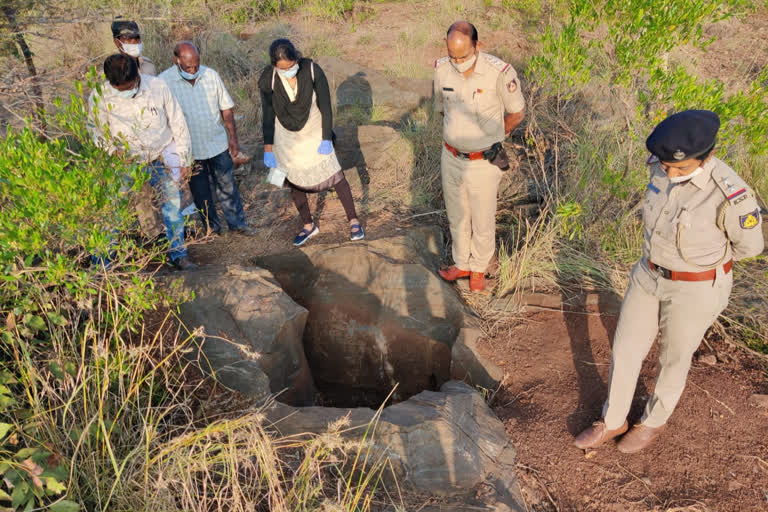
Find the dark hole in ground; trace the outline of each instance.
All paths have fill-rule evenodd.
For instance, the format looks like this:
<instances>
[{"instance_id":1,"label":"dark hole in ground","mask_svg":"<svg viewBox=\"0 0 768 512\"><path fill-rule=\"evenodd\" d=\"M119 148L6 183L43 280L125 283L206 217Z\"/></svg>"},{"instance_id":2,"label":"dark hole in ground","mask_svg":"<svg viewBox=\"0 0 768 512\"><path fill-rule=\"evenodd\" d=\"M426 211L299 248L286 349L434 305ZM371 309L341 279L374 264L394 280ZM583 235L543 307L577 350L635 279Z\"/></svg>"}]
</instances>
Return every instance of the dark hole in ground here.
<instances>
[{"instance_id":1,"label":"dark hole in ground","mask_svg":"<svg viewBox=\"0 0 768 512\"><path fill-rule=\"evenodd\" d=\"M436 390L451 377L452 346L458 335L465 310L458 296L423 265L397 261L373 252L365 245L335 247L326 251L300 251L258 258L256 264L271 271L288 295L310 312L303 338L305 353L317 391L316 405L336 407L379 407L397 384L396 389L387 404L397 403L425 390Z\"/></svg>"}]
</instances>

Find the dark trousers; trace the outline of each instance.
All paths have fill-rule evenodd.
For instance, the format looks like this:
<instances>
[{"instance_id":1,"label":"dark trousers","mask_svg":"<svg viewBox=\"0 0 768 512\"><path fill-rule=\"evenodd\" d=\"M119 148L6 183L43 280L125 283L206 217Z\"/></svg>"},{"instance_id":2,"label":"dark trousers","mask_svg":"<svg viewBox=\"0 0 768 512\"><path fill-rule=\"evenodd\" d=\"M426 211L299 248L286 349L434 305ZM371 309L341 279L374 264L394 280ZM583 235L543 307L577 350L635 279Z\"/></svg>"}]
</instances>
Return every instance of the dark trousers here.
<instances>
[{"instance_id":1,"label":"dark trousers","mask_svg":"<svg viewBox=\"0 0 768 512\"><path fill-rule=\"evenodd\" d=\"M307 192L288 181L291 190L292 198L301 218L303 224L312 224L313 221L308 202ZM348 220L357 218L355 207L350 187L345 177L339 182L333 186L343 206Z\"/></svg>"},{"instance_id":2,"label":"dark trousers","mask_svg":"<svg viewBox=\"0 0 768 512\"><path fill-rule=\"evenodd\" d=\"M196 161L196 169L189 181L189 187L202 220L211 229L218 232L221 227L217 213L212 188L215 190L217 200L230 229L241 228L245 226L245 216L234 173L234 165L228 150L227 150L211 158Z\"/></svg>"}]
</instances>

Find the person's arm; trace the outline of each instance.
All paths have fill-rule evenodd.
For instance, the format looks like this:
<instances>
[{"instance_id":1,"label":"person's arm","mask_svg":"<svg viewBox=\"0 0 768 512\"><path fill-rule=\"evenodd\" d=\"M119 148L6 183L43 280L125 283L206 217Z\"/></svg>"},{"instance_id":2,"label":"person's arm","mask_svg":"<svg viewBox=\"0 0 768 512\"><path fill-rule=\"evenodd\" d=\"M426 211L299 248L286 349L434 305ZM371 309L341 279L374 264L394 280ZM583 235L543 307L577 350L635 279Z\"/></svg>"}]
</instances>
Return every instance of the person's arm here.
<instances>
[{"instance_id":1,"label":"person's arm","mask_svg":"<svg viewBox=\"0 0 768 512\"><path fill-rule=\"evenodd\" d=\"M442 90L438 77L438 72L437 67L438 63L436 60L435 65L435 70L433 80L433 103L435 112L439 112L441 116L444 115L443 105Z\"/></svg>"},{"instance_id":2,"label":"person's arm","mask_svg":"<svg viewBox=\"0 0 768 512\"><path fill-rule=\"evenodd\" d=\"M735 204L726 205L724 224L725 230L732 247L733 257L736 261L756 256L762 253L764 246L760 208L751 190L746 189L747 198Z\"/></svg>"},{"instance_id":3,"label":"person's arm","mask_svg":"<svg viewBox=\"0 0 768 512\"><path fill-rule=\"evenodd\" d=\"M232 157L235 157L239 152L239 143L237 135L233 109L222 110L221 112L223 123L228 135L228 140L229 152Z\"/></svg>"},{"instance_id":4,"label":"person's arm","mask_svg":"<svg viewBox=\"0 0 768 512\"><path fill-rule=\"evenodd\" d=\"M104 132L104 127L106 123L105 115L108 112L100 106L104 100L94 89L91 93L88 100L89 112L86 125L87 130L94 144L112 153L114 149L107 141L107 138Z\"/></svg>"},{"instance_id":5,"label":"person's arm","mask_svg":"<svg viewBox=\"0 0 768 512\"><path fill-rule=\"evenodd\" d=\"M512 66L508 66L499 76L497 83L497 90L504 107L505 114L504 119L504 126L505 136L508 136L521 123L524 118L525 101L521 91L521 84L516 72Z\"/></svg>"},{"instance_id":6,"label":"person's arm","mask_svg":"<svg viewBox=\"0 0 768 512\"><path fill-rule=\"evenodd\" d=\"M331 98L329 86L327 79L322 69L314 62L316 102L322 116L322 140L331 141L333 134L333 119Z\"/></svg>"},{"instance_id":7,"label":"person's arm","mask_svg":"<svg viewBox=\"0 0 768 512\"><path fill-rule=\"evenodd\" d=\"M181 179L184 180L188 178L191 173L192 164L193 162L191 150L191 139L183 112L178 102L173 96L170 90L166 84L162 81L163 91L164 106L168 120L169 126L173 136L181 163Z\"/></svg>"},{"instance_id":8,"label":"person's arm","mask_svg":"<svg viewBox=\"0 0 768 512\"><path fill-rule=\"evenodd\" d=\"M233 109L234 103L218 73L210 69L206 69L206 72L213 73L217 86L217 99L222 118L223 123L227 132L228 138L229 153L234 158L239 152L239 146Z\"/></svg>"}]
</instances>

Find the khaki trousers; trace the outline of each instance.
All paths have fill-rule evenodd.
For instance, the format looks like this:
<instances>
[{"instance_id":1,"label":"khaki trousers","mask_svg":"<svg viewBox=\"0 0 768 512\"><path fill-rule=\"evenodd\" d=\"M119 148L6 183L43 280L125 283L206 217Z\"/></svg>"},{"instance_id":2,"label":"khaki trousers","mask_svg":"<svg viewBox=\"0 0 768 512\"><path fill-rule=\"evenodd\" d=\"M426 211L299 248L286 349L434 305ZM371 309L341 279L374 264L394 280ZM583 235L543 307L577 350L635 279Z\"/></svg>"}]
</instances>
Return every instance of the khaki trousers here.
<instances>
[{"instance_id":1,"label":"khaki trousers","mask_svg":"<svg viewBox=\"0 0 768 512\"><path fill-rule=\"evenodd\" d=\"M452 238L452 254L455 266L460 269L484 273L495 251L496 206L498 186L503 173L499 168L484 160L471 161L457 158L443 146L441 158L441 169L443 192Z\"/></svg>"},{"instance_id":2,"label":"khaki trousers","mask_svg":"<svg viewBox=\"0 0 768 512\"><path fill-rule=\"evenodd\" d=\"M603 415L607 429L616 429L622 425L629 412L642 364L657 335L661 330L659 363L660 369L653 394L647 404L641 423L654 428L664 425L672 413L684 389L692 358L707 330L727 305L733 282L732 272L725 274L720 265L715 281L690 282L674 281L663 278L649 269L647 260L643 259L632 270L629 286L622 305L612 350L608 397L603 407Z\"/></svg>"}]
</instances>

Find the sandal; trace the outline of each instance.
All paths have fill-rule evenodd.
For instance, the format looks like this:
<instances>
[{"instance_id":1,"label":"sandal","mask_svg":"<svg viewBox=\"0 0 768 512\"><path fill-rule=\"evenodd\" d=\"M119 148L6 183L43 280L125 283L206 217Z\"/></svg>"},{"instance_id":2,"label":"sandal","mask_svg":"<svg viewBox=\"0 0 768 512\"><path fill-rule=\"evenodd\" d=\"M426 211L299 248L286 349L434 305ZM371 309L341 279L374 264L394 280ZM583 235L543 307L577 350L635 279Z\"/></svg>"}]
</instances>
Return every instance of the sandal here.
<instances>
[{"instance_id":1,"label":"sandal","mask_svg":"<svg viewBox=\"0 0 768 512\"><path fill-rule=\"evenodd\" d=\"M295 238L292 244L297 247L302 245L310 238L314 236L319 233L319 228L314 224L311 230L303 228Z\"/></svg>"},{"instance_id":2,"label":"sandal","mask_svg":"<svg viewBox=\"0 0 768 512\"><path fill-rule=\"evenodd\" d=\"M363 229L361 225L359 223L350 225L350 240L353 241L361 240L365 238L365 234Z\"/></svg>"}]
</instances>

